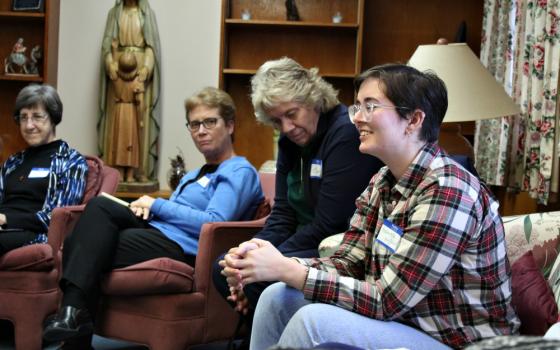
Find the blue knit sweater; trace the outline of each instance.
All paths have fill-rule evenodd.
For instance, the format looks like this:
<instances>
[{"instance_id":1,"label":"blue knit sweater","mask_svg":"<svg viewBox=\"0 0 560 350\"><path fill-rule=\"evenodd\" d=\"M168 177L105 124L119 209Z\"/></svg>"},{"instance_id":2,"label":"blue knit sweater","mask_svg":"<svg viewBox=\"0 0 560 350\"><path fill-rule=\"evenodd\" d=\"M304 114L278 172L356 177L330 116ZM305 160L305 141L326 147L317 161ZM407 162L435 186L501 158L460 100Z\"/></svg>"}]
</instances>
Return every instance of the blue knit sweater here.
<instances>
[{"instance_id":1,"label":"blue knit sweater","mask_svg":"<svg viewBox=\"0 0 560 350\"><path fill-rule=\"evenodd\" d=\"M207 222L232 221L252 219L256 209L263 199L263 195L258 174L252 165L243 157L237 156L222 162L216 171L205 175L193 183L183 186L188 181L197 177L200 169L193 170L184 175L175 191L169 200L160 198L156 199L151 208L151 212L154 216L149 223L181 246L186 254L193 255L197 254L199 233L203 224Z\"/></svg>"}]
</instances>

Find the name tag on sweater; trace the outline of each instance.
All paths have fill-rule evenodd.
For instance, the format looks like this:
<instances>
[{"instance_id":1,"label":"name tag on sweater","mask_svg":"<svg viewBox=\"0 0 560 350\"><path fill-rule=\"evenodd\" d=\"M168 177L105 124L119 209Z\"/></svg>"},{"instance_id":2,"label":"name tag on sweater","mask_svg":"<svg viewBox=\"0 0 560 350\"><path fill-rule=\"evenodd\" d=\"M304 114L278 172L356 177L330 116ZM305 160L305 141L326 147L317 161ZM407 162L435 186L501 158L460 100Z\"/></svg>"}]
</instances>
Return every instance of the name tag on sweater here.
<instances>
[{"instance_id":1,"label":"name tag on sweater","mask_svg":"<svg viewBox=\"0 0 560 350\"><path fill-rule=\"evenodd\" d=\"M48 176L49 172L49 168L32 168L28 176L28 178L44 178Z\"/></svg>"},{"instance_id":2,"label":"name tag on sweater","mask_svg":"<svg viewBox=\"0 0 560 350\"><path fill-rule=\"evenodd\" d=\"M210 180L207 176L203 176L196 182L204 188L206 188Z\"/></svg>"}]
</instances>

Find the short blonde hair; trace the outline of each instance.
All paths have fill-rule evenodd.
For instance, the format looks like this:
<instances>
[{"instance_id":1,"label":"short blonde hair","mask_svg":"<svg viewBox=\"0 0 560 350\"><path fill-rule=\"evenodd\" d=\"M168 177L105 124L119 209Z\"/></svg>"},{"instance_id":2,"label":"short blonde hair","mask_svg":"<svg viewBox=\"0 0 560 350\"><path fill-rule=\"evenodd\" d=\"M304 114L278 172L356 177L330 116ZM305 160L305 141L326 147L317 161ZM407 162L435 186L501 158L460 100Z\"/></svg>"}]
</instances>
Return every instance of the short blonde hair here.
<instances>
[{"instance_id":1,"label":"short blonde hair","mask_svg":"<svg viewBox=\"0 0 560 350\"><path fill-rule=\"evenodd\" d=\"M187 120L189 120L189 114L192 110L201 105L211 108L217 108L221 117L227 122L235 120L236 107L230 95L223 90L213 87L205 87L185 100L185 107Z\"/></svg>"},{"instance_id":2,"label":"short blonde hair","mask_svg":"<svg viewBox=\"0 0 560 350\"><path fill-rule=\"evenodd\" d=\"M265 124L271 124L270 118L266 111L284 102L295 102L318 109L321 112L326 112L332 109L339 103L338 97L338 91L334 89L332 85L319 76L317 68L306 69L293 59L286 57L265 62L258 70L251 80L252 90L251 98L257 120Z\"/></svg>"}]
</instances>

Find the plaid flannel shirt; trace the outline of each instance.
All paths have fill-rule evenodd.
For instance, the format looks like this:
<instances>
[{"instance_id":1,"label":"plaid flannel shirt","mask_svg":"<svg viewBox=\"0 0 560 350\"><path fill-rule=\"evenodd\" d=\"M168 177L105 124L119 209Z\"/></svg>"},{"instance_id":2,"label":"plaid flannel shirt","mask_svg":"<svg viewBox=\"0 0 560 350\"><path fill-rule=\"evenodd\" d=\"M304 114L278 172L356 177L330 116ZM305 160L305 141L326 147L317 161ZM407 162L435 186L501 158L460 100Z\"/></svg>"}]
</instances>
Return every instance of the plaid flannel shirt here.
<instances>
[{"instance_id":1,"label":"plaid flannel shirt","mask_svg":"<svg viewBox=\"0 0 560 350\"><path fill-rule=\"evenodd\" d=\"M81 203L86 187L88 167L86 160L79 152L73 149L64 141L62 141L57 151L53 156L51 162L48 181L48 187L44 204L41 210L35 214L44 226L44 232L39 233L37 237L27 244L46 243L48 239L47 233L52 211L55 207L73 205ZM25 159L26 149L10 156L5 162L0 169L0 203L3 200L6 177L20 165Z\"/></svg>"},{"instance_id":2,"label":"plaid flannel shirt","mask_svg":"<svg viewBox=\"0 0 560 350\"><path fill-rule=\"evenodd\" d=\"M374 319L396 321L419 329L449 346L459 348L483 338L516 333L520 324L511 305L511 272L506 253L502 220L497 212L498 204L493 200L489 191L478 179L452 160L435 144L427 143L398 182L386 166L376 175L356 202L357 209L351 220L350 226L338 251L330 258L299 260L310 267L304 289L305 297L314 301L333 304ZM394 252L380 242L379 233L385 218L401 228L402 235Z\"/></svg>"}]
</instances>

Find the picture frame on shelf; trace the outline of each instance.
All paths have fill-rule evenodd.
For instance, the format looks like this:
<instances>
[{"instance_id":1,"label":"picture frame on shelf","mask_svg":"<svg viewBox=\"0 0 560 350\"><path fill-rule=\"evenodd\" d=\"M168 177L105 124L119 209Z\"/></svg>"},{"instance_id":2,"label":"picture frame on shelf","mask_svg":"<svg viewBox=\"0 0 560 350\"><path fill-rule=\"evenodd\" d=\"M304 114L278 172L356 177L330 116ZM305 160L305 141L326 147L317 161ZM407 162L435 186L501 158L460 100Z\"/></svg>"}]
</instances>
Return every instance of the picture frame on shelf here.
<instances>
[{"instance_id":1,"label":"picture frame on shelf","mask_svg":"<svg viewBox=\"0 0 560 350\"><path fill-rule=\"evenodd\" d=\"M18 11L39 12L44 12L44 0L12 0L12 11Z\"/></svg>"}]
</instances>

